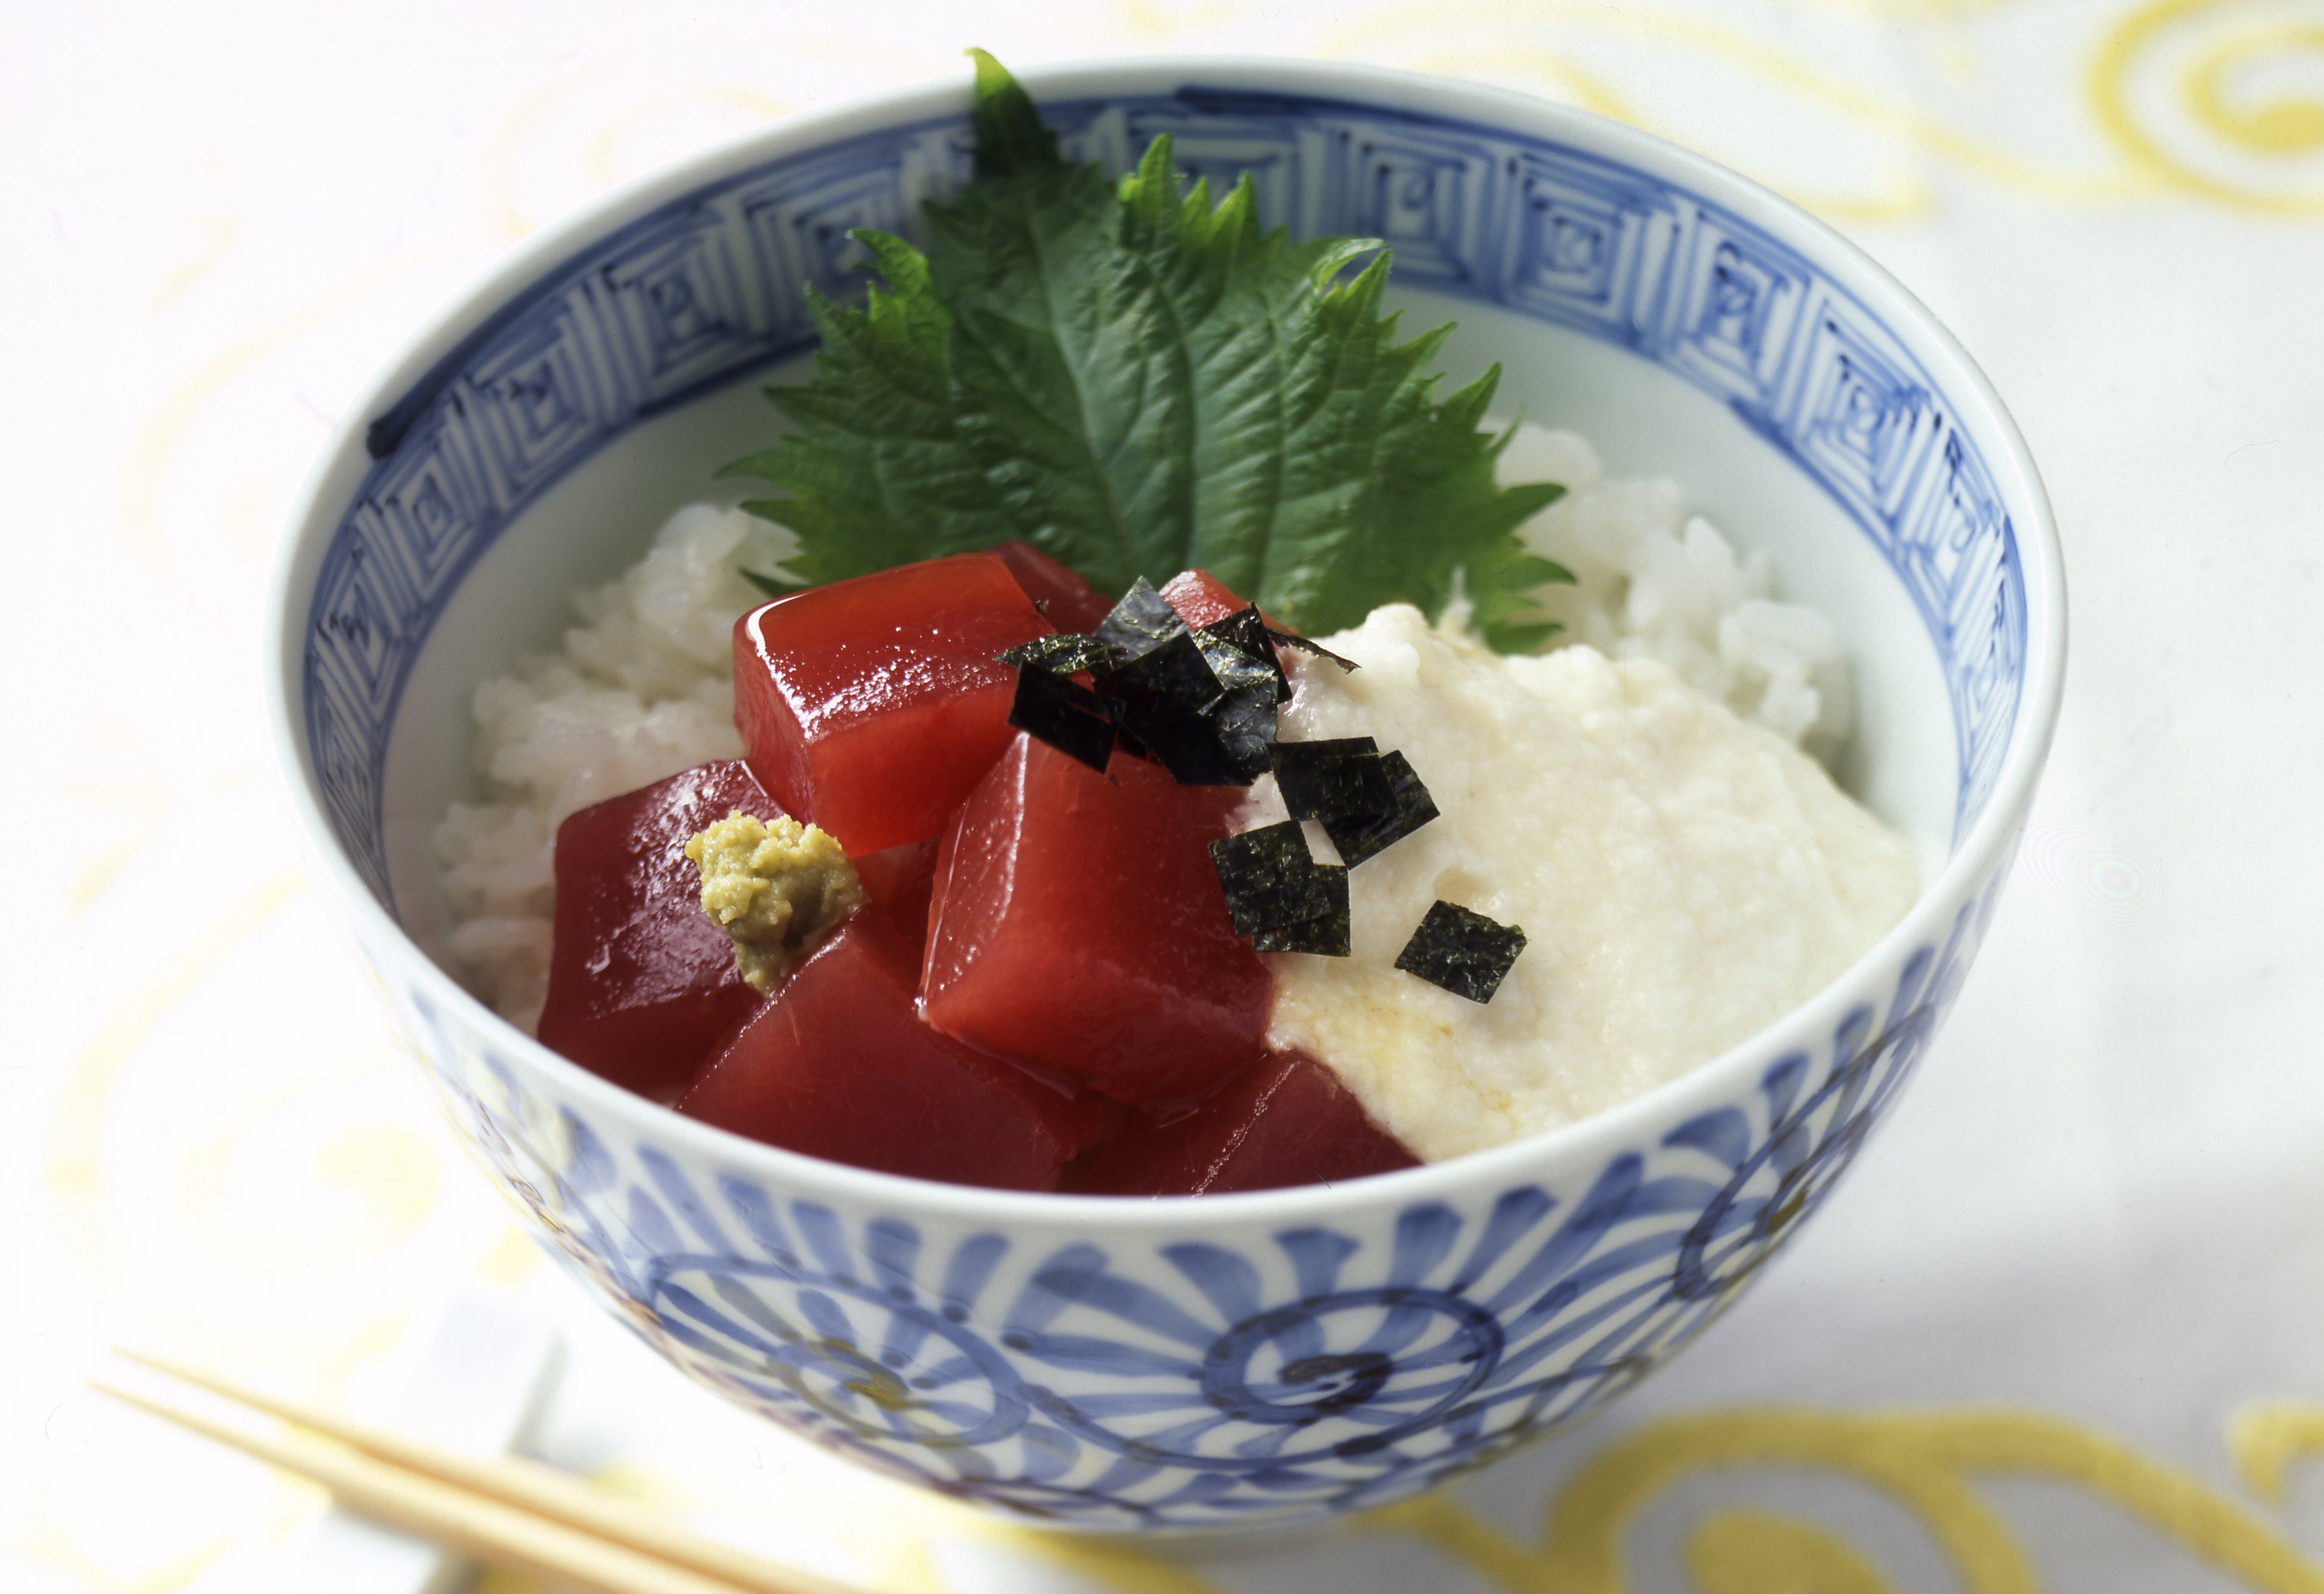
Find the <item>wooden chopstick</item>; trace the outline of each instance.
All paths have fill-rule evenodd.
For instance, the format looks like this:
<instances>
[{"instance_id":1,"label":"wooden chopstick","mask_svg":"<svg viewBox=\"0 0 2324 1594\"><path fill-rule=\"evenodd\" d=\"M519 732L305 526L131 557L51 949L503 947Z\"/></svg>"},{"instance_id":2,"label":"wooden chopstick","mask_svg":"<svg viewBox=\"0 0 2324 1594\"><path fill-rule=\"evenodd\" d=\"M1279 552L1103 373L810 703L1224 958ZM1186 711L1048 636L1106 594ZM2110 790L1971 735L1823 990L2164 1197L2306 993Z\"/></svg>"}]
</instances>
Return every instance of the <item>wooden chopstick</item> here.
<instances>
[{"instance_id":1,"label":"wooden chopstick","mask_svg":"<svg viewBox=\"0 0 2324 1594\"><path fill-rule=\"evenodd\" d=\"M760 1594L849 1594L838 1586L677 1530L635 1506L546 1465L516 1456L482 1461L384 1431L365 1428L297 1402L238 1387L215 1375L124 1347L115 1351L124 1358L340 1442L367 1455L617 1543L644 1554Z\"/></svg>"},{"instance_id":2,"label":"wooden chopstick","mask_svg":"<svg viewBox=\"0 0 2324 1594\"><path fill-rule=\"evenodd\" d=\"M222 1378L140 1352L122 1350L125 1358L289 1423L280 1433L262 1433L95 1379L93 1388L325 1485L349 1509L514 1571L603 1594L848 1594L838 1585L683 1533L542 1464L512 1457L484 1463L393 1434L355 1426L297 1403L247 1391Z\"/></svg>"}]
</instances>

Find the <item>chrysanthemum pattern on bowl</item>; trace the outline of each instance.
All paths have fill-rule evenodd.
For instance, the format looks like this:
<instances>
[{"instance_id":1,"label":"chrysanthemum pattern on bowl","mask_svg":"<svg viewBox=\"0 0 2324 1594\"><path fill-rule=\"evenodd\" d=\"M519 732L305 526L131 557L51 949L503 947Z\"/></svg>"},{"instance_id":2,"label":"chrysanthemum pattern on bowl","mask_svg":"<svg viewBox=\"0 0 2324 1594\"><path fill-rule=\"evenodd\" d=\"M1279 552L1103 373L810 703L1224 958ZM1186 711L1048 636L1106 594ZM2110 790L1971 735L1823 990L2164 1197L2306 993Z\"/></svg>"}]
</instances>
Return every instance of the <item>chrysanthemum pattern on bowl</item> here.
<instances>
[{"instance_id":1,"label":"chrysanthemum pattern on bowl","mask_svg":"<svg viewBox=\"0 0 2324 1594\"><path fill-rule=\"evenodd\" d=\"M1131 1249L1076 1242L1028 1246L991 1230L936 1236L891 1213L778 1197L733 1171L693 1171L540 1089L417 996L401 1003L451 1110L501 1184L556 1236L563 1260L644 1337L696 1377L835 1448L951 1494L1090 1528L1204 1529L1369 1507L1406 1496L1588 1414L1655 1367L1704 1326L1823 1198L1914 1065L1955 996L1997 895L1992 883L1959 913L1943 944L1913 954L1883 1010L1852 1009L1819 1052L1784 1055L1764 1071L1748 1098L1692 1117L1652 1143L1618 1152L1572 1186L1507 1188L1472 1209L1434 1199L1397 1208L1370 1241L1327 1224L1289 1225L1249 1237L1190 1218L1179 1235Z\"/></svg>"},{"instance_id":2,"label":"chrysanthemum pattern on bowl","mask_svg":"<svg viewBox=\"0 0 2324 1594\"><path fill-rule=\"evenodd\" d=\"M1500 305L1627 347L1717 395L1842 503L1904 580L1944 660L1960 755L1956 827L1964 831L1990 792L2016 714L2027 631L2015 535L1988 468L1929 374L1856 297L1798 253L1711 200L1567 145L1360 104L1187 87L1174 95L1045 106L1073 155L1125 170L1157 134L1172 134L1182 166L1221 185L1251 170L1266 215L1304 235L1349 232L1392 244L1401 280ZM475 559L538 494L631 426L813 346L802 281L838 295L853 291L852 226L912 232L922 202L952 190L970 171L964 118L946 118L774 161L663 205L545 272L372 422L366 440L374 462L327 549L309 613L304 675L306 730L336 832L383 902L390 902L381 806L388 735L404 681L438 614Z\"/></svg>"}]
</instances>

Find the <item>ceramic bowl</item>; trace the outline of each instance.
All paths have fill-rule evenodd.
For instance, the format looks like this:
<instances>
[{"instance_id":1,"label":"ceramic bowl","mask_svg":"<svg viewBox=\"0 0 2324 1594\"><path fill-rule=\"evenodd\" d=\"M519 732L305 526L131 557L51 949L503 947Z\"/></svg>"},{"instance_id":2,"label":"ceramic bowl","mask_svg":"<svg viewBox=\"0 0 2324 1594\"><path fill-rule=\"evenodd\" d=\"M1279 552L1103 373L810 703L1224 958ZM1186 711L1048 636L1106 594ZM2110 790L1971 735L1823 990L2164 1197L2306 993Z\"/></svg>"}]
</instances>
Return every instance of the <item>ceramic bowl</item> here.
<instances>
[{"instance_id":1,"label":"ceramic bowl","mask_svg":"<svg viewBox=\"0 0 2324 1594\"><path fill-rule=\"evenodd\" d=\"M1268 223L1387 239L1408 327L1459 319L1444 367L1461 379L1495 358L1532 417L1591 434L1617 474L1670 475L1739 543L1772 550L1784 591L1834 616L1856 659L1863 724L1843 777L1935 859L1918 906L1830 990L1708 1065L1603 1115L1496 1151L1341 1186L1151 1202L993 1193L858 1171L739 1139L609 1086L499 1019L446 972L429 828L464 786L473 683L559 633L566 592L620 569L674 506L713 494L712 471L768 435L759 382L814 346L799 284L849 290L855 226L913 231L920 203L966 179L968 80L792 120L625 189L528 242L418 336L372 391L318 470L278 578L271 674L280 752L325 886L456 1130L568 1269L649 1342L700 1381L840 1452L955 1497L1074 1528L1179 1532L1286 1525L1397 1500L1599 1410L1693 1339L1820 1205L1923 1058L1986 928L2052 731L2064 659L2062 580L2052 521L2024 443L1970 360L1904 290L1831 231L1737 175L1627 127L1512 93L1317 62L1145 60L1025 75L1072 153L1120 170L1164 130L1194 173L1253 172Z\"/></svg>"}]
</instances>

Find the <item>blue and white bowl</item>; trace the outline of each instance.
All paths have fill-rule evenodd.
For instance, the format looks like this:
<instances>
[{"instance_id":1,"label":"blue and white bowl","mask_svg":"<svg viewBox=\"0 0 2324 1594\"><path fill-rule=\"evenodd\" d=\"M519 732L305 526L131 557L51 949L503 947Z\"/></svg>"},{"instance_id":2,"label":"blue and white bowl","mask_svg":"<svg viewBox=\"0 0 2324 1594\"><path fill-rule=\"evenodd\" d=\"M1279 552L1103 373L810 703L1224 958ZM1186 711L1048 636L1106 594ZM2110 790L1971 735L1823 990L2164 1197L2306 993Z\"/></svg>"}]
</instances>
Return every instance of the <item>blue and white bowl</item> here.
<instances>
[{"instance_id":1,"label":"blue and white bowl","mask_svg":"<svg viewBox=\"0 0 2324 1594\"><path fill-rule=\"evenodd\" d=\"M853 1458L956 1497L1075 1528L1186 1532L1284 1525L1398 1500L1598 1410L1692 1341L1821 1203L1926 1054L1987 925L2050 740L2061 687L2065 615L2056 533L2025 446L1971 361L1900 286L1822 226L1736 175L1622 125L1503 92L1371 69L1282 61L1148 60L1026 74L1072 152L1121 170L1165 130L1186 168L1222 181L1250 170L1269 224L1387 239L1410 327L1458 318L1445 368L1461 378L1497 358L1530 416L1591 435L1617 474L1668 475L1740 543L1771 550L1786 592L1834 617L1856 660L1861 722L1848 782L1938 858L1916 908L1828 990L1705 1067L1593 1119L1484 1154L1342 1186L1153 1202L1014 1194L924 1183L818 1162L685 1119L593 1077L500 1020L445 972L430 826L464 785L472 684L559 633L565 593L627 565L650 528L768 433L760 381L814 346L799 283L848 291L859 225L912 232L922 204L967 176L967 80L787 123L622 192L525 244L418 338L370 393L317 473L278 583L272 687L281 757L329 891L456 1128L571 1271L650 1342L702 1382Z\"/></svg>"}]
</instances>

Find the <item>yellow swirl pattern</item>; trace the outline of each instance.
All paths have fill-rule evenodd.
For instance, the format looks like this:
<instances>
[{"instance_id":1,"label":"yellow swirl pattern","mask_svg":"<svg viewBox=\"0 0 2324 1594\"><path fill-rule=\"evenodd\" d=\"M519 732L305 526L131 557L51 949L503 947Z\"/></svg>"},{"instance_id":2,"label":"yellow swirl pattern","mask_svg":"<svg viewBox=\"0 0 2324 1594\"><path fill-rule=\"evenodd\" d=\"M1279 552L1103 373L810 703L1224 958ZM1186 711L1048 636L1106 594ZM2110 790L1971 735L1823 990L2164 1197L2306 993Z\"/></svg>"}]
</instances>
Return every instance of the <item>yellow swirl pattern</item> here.
<instances>
[{"instance_id":1,"label":"yellow swirl pattern","mask_svg":"<svg viewBox=\"0 0 2324 1594\"><path fill-rule=\"evenodd\" d=\"M1630 1587L1621 1541L1644 1510L1682 1479L1708 1470L1770 1466L1822 1470L1883 1490L1921 1521L1968 1594L2039 1594L2042 1574L2000 1515L1978 1496L1972 1476L2032 1476L2083 1488L2253 1589L2273 1594L2324 1594L2324 1574L2273 1526L2203 1482L2089 1429L2030 1413L1882 1413L1878 1415L1831 1415L1797 1411L1742 1411L1660 1422L1599 1452L1551 1503L1541 1551L1526 1550L1448 1501L1420 1501L1373 1516L1373 1525L1422 1535L1508 1594L1620 1594ZM1762 1513L1714 1513L1687 1544L1687 1566L1702 1594L1774 1594L1781 1589L1849 1594L1888 1587L1879 1571L1818 1526ZM2285 1408L2248 1418L2238 1431L2261 1478L2276 1481L2291 1454L2324 1446L2324 1410Z\"/></svg>"},{"instance_id":2,"label":"yellow swirl pattern","mask_svg":"<svg viewBox=\"0 0 2324 1594\"><path fill-rule=\"evenodd\" d=\"M1359 1526L1423 1542L1500 1594L1631 1594L1626 1538L1648 1508L1686 1479L1768 1467L1818 1470L1877 1488L1907 1509L1931 1536L1964 1594L2039 1594L2045 1584L2034 1558L1975 1484L1987 1477L2037 1478L2078 1488L2261 1594L2324 1594L2324 1569L2308 1560L2282 1532L2196 1477L2146 1457L2098 1432L2037 1414L1977 1410L1846 1415L1793 1410L1717 1412L1654 1424L1609 1446L1580 1468L1547 1505L1540 1545L1524 1545L1446 1495L1425 1497L1362 1517ZM1783 1515L1729 1506L1709 1510L1684 1541L1684 1565L1698 1594L1888 1594L1895 1586L1881 1568L1824 1526ZM1166 1556L1124 1544L1009 1531L1007 1542L1114 1594L1219 1594L1218 1585ZM2280 1500L2285 1468L2301 1455L2324 1449L2324 1408L2288 1403L2252 1408L2237 1416L2229 1441L2241 1475L2264 1499ZM913 1594L938 1594L942 1583L911 1579Z\"/></svg>"},{"instance_id":3,"label":"yellow swirl pattern","mask_svg":"<svg viewBox=\"0 0 2324 1594\"><path fill-rule=\"evenodd\" d=\"M2088 170L2024 153L1980 129L1966 128L1741 30L1685 15L1568 3L1531 5L1514 27L1503 8L1482 5L1438 5L1378 11L1332 38L1329 53L1451 74L1514 80L1605 115L1671 137L1678 136L1638 102L1575 60L1576 47L1597 34L1719 65L1736 78L1829 118L1838 126L1888 140L1899 150L1936 159L2001 185L2060 202L2123 201L2152 189L2152 180L2140 171ZM1884 172L1877 185L1859 189L1811 189L1770 170L1754 174L1812 210L1849 219L1894 221L1925 216L1934 207L1931 190L1916 171L1899 167ZM1925 19L1945 14L1946 6L1909 6L1901 14ZM1491 41L1471 46L1459 41L1465 25ZM1738 152L1723 149L1720 158L1736 164Z\"/></svg>"},{"instance_id":4,"label":"yellow swirl pattern","mask_svg":"<svg viewBox=\"0 0 2324 1594\"><path fill-rule=\"evenodd\" d=\"M2284 1499L2286 1475L2292 1462L2309 1454L2324 1451L2324 1408L2300 1402L2272 1402L2249 1406L2237 1413L2229 1425L2228 1448L2239 1476L2255 1494L2270 1506L2280 1506Z\"/></svg>"},{"instance_id":5,"label":"yellow swirl pattern","mask_svg":"<svg viewBox=\"0 0 2324 1594\"><path fill-rule=\"evenodd\" d=\"M1929 215L1945 174L2062 207L2185 201L2282 219L2324 216L2324 0L2129 0L2056 22L2044 88L2074 95L2072 125L2093 152L1867 80L1844 49L1820 56L1810 35L1736 11L1545 0L1523 8L1458 0L1322 10L1295 46L1511 83L1666 133L1683 115L1658 69L1683 61L1750 106L1792 109L1875 152L1862 161L1813 158L1766 175L1827 216L1893 222ZM1403 1504L1353 1524L1501 1594L1626 1594L1641 1581L1628 1543L1650 1513L1705 1497L1681 1486L1803 1469L1876 1490L1910 1516L1968 1594L2032 1594L2046 1583L2039 1556L1982 1490L1995 1478L2037 1479L2077 1489L2254 1591L2324 1594L2324 1569L2269 1517L2301 1460L2324 1452L2324 1405L2285 1399L2237 1411L2225 1435L2242 1497L2090 1429L2026 1412L1706 1411L1604 1441L1544 1500L1539 1537L1509 1533L1447 1494ZM389 290L512 236L651 161L673 127L742 124L843 95L829 74L843 66L870 85L949 69L950 44L791 30L732 40L712 81L680 67L641 76L632 52L601 52L553 73L483 143L476 175L480 214L198 348L174 380L148 386L143 426L124 425L112 492L132 598L187 604L197 632L233 638L250 628L244 593L217 575L230 557L254 569L305 435L239 435L232 493L191 469L236 395L290 385L290 356L364 319ZM220 1290L180 1294L140 1248L117 1140L156 1033L302 893L287 863L219 896L151 983L124 994L56 1069L60 1085L40 1146L46 1220L77 1295L131 1335L163 1335L221 1361L264 1359L308 1394L335 1400L357 1368L401 1342L410 1314L401 1301L359 1301L315 1334L310 1314L271 1320ZM162 1181L180 1254L258 1294L313 1276L332 1287L429 1242L429 1214L458 1194L429 1139L397 1125L297 1116L373 1069L344 1046L314 1059L317 1076L172 1126ZM1140 1543L1062 1538L995 1525L917 1495L787 1476L780 1506L801 1525L860 1534L868 1588L937 1594L952 1586L939 1551L969 1539L1117 1594L1221 1594L1204 1567ZM93 1553L85 1509L31 1472L0 1508L10 1551L73 1589L165 1592L281 1538L316 1509L311 1490L278 1483L238 1528L205 1522L134 1571ZM1886 1594L1899 1580L1831 1522L1717 1502L1684 1526L1681 1562L1697 1594ZM215 285L264 281L272 268L260 212L183 215L144 298L152 312L191 313ZM1853 18L1927 61L1950 51L1964 84L2024 34L1979 34L1968 24L2027 0L1786 0L1793 12ZM162 840L167 807L146 785L126 780L67 788L73 805L115 819L115 846L75 866L57 898L62 917L86 917ZM1228 44L1238 10L1213 0L1128 0L1111 23L1124 43ZM303 1204L272 1213L235 1197L281 1137L321 1127L295 1163ZM541 1254L520 1230L503 1228L482 1253L452 1259L505 1284L531 1276ZM248 785L256 771L239 761L180 784L174 800ZM735 1511L764 1511L771 1502L747 1472L726 1479ZM2080 843L2056 861L2087 874L2121 861ZM673 1515L701 1506L703 1488L662 1493ZM486 1594L535 1589L528 1580L490 1576ZM656 47L666 63L696 46L681 39Z\"/></svg>"},{"instance_id":6,"label":"yellow swirl pattern","mask_svg":"<svg viewBox=\"0 0 2324 1594\"><path fill-rule=\"evenodd\" d=\"M1914 106L1740 30L1689 16L1573 4L1533 5L1515 24L1502 7L1456 4L1376 11L1331 39L1329 53L1517 83L1668 136L1674 133L1624 87L1583 61L1589 39L1625 37L1674 55L1711 62L1786 101L1992 182L2055 201L2103 204L2179 192L2241 209L2290 215L2324 214L2324 13L2310 0L2152 0L2107 23L2096 42L2087 82L2089 114L2124 162L2111 170L2027 152L1984 126ZM1775 171L1759 174L1814 210L1858 220L1898 220L1928 214L1934 200L1918 174L1900 167L1865 189L1811 190ZM2002 5L1943 0L1824 0L1825 8L1862 14L1897 31L1931 32L1921 43L1933 52L1958 41L1930 31Z\"/></svg>"},{"instance_id":7,"label":"yellow swirl pattern","mask_svg":"<svg viewBox=\"0 0 2324 1594\"><path fill-rule=\"evenodd\" d=\"M2089 91L2095 116L2121 150L2146 174L2181 191L2247 210L2293 216L2324 215L2324 90L2310 86L2324 80L2324 8L2255 0L2156 0L2127 14L2104 41L2090 69Z\"/></svg>"},{"instance_id":8,"label":"yellow swirl pattern","mask_svg":"<svg viewBox=\"0 0 2324 1594\"><path fill-rule=\"evenodd\" d=\"M1703 1594L1890 1594L1893 1586L1879 1570L1836 1538L1809 1525L1766 1513L1734 1509L1711 1513L1687 1541L1685 1564L1690 1577Z\"/></svg>"},{"instance_id":9,"label":"yellow swirl pattern","mask_svg":"<svg viewBox=\"0 0 2324 1594\"><path fill-rule=\"evenodd\" d=\"M2324 61L2324 26L2282 24L2253 30L2211 46L2200 58L2188 77L2188 97L2199 119L2212 131L2251 150L2272 155L2304 155L2324 147L2324 99L2275 98L2249 106L2237 102L2232 91L2236 79L2249 71L2295 54L2313 54Z\"/></svg>"}]
</instances>

